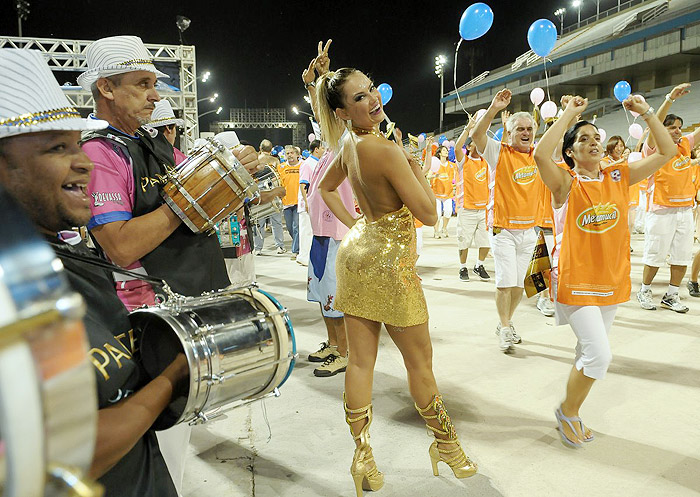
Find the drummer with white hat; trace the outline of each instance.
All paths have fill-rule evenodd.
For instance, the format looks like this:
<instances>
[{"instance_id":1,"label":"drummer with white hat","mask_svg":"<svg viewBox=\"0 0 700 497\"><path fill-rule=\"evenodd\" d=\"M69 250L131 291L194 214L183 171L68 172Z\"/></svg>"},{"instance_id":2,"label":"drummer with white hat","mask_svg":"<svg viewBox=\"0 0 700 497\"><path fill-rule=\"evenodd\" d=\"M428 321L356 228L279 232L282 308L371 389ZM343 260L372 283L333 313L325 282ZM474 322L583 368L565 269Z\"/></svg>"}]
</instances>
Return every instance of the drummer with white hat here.
<instances>
[{"instance_id":1,"label":"drummer with white hat","mask_svg":"<svg viewBox=\"0 0 700 497\"><path fill-rule=\"evenodd\" d=\"M176 117L169 101L164 99L156 102L151 119L147 125L155 129L164 136L169 143L173 146L174 152L175 163L179 164L188 157L176 147L176 143L178 132L178 128L184 127L184 120Z\"/></svg>"},{"instance_id":2,"label":"drummer with white hat","mask_svg":"<svg viewBox=\"0 0 700 497\"><path fill-rule=\"evenodd\" d=\"M160 97L155 87L157 79L168 76L156 68L151 53L137 36L114 36L95 41L86 49L87 70L78 77L78 83L92 92L95 103L95 117L109 121L109 129L83 134L83 149L96 165L87 192L94 198L91 205L92 215L88 227L107 257L119 266L166 280L175 293L194 296L230 285L220 248L215 237L194 234L162 200L161 189L167 181L167 171L175 166L172 146L164 137L148 126ZM154 304L155 296L151 286L141 280L118 276L116 283L117 292L128 309ZM257 165L254 149L236 151L240 161L253 167Z\"/></svg>"},{"instance_id":3,"label":"drummer with white hat","mask_svg":"<svg viewBox=\"0 0 700 497\"><path fill-rule=\"evenodd\" d=\"M64 94L39 51L0 48L0 184L20 203L59 256L67 253L91 257L91 253L78 234L69 228L86 225L91 216L90 199L85 190L94 166L79 146L80 132L103 129L109 123L95 119L83 119ZM148 381L135 353L128 314L117 296L109 273L98 267L68 259L63 261L67 277L73 289L82 295L86 303L85 327L96 377L99 412L97 426L84 426L85 430L97 430L90 476L105 486L106 496L173 497L177 494L151 426L170 401L173 392L180 381L186 381L189 373L186 360L181 356L154 380ZM36 453L37 460L45 456Z\"/></svg>"}]
</instances>

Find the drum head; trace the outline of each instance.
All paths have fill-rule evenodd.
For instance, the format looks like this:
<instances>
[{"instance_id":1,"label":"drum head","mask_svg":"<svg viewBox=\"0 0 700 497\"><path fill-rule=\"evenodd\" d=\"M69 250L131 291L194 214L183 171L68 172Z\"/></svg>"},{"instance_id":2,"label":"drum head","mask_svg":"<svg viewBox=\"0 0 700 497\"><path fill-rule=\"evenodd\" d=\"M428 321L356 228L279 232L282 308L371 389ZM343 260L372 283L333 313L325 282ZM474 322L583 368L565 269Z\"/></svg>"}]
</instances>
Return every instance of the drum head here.
<instances>
[{"instance_id":1,"label":"drum head","mask_svg":"<svg viewBox=\"0 0 700 497\"><path fill-rule=\"evenodd\" d=\"M143 366L151 380L162 374L166 367L173 362L178 354L186 352L179 337L166 322L153 314L150 319L140 321L138 327L134 324L134 330L141 333L141 344L140 348L142 357L148 357L147 361L143 361ZM178 423L187 406L190 390L190 382L183 382L179 386L167 408L163 411L154 424L152 429L159 430L166 429Z\"/></svg>"}]
</instances>

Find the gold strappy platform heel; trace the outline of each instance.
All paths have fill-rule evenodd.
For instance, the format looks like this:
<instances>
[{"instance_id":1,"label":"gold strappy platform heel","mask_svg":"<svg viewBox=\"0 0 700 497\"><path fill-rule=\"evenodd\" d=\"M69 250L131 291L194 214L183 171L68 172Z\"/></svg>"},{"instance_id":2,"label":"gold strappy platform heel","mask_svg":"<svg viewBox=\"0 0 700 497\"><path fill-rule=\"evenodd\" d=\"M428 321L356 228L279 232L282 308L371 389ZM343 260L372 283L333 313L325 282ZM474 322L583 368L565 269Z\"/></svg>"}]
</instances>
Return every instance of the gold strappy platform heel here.
<instances>
[{"instance_id":1,"label":"gold strappy platform heel","mask_svg":"<svg viewBox=\"0 0 700 497\"><path fill-rule=\"evenodd\" d=\"M468 458L464 453L457 437L455 428L447 412L441 395L435 395L430 403L425 408L421 408L416 404L414 404L420 415L426 422L426 428L436 437L428 449L434 475L438 477L438 461L447 463L457 478L464 478L472 476L477 472L477 465ZM442 429L431 426L427 421L436 419ZM450 448L441 448L446 445ZM432 410L432 413L427 413Z\"/></svg>"},{"instance_id":2,"label":"gold strappy platform heel","mask_svg":"<svg viewBox=\"0 0 700 497\"><path fill-rule=\"evenodd\" d=\"M358 409L349 409L345 400L345 393L343 393L343 397L345 413L345 419L350 428L351 435L355 441L360 441L356 447L350 470L356 489L357 497L362 497L363 494L362 489L366 490L377 491L384 485L384 475L377 470L369 443L369 430L372 420L372 403L366 406ZM352 424L367 418L367 422L358 435L353 434ZM350 417L353 415L357 415L357 417Z\"/></svg>"}]
</instances>

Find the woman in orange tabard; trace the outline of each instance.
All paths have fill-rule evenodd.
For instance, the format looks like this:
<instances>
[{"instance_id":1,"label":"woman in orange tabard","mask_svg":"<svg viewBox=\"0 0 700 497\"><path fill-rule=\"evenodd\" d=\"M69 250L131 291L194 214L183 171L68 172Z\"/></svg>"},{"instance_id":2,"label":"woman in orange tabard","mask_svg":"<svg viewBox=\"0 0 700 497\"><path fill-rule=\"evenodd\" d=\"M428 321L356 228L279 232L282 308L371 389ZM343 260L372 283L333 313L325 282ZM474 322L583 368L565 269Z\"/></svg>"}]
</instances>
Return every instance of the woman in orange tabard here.
<instances>
[{"instance_id":1,"label":"woman in orange tabard","mask_svg":"<svg viewBox=\"0 0 700 497\"><path fill-rule=\"evenodd\" d=\"M614 135L609 138L606 145L606 154L602 161L608 164L619 163L627 160L625 143L622 137L618 135ZM630 233L633 231L638 205L639 207L640 183L629 186L629 193L628 226Z\"/></svg>"},{"instance_id":2,"label":"woman in orange tabard","mask_svg":"<svg viewBox=\"0 0 700 497\"><path fill-rule=\"evenodd\" d=\"M577 96L570 100L562 116L543 136L535 152L535 158L541 178L552 194L556 240L553 258L552 284L555 290L557 324L569 323L577 337L576 358L568 380L565 399L555 413L562 442L570 447L580 447L582 443L593 440L593 434L584 425L579 416L579 411L595 380L604 377L612 358L608 335L618 304L628 301L631 289L629 248L630 236L626 221L629 203L629 187L658 170L676 153L676 148L665 129L646 102L640 96L630 96L623 102L624 108L638 112L647 123L658 145L657 152L630 165L625 162L609 164L603 161L604 150L597 128L591 123L580 121L567 130L568 123L586 110L587 100ZM554 163L552 156L563 135L562 156L571 170L563 170Z\"/></svg>"},{"instance_id":3,"label":"woman in orange tabard","mask_svg":"<svg viewBox=\"0 0 700 497\"><path fill-rule=\"evenodd\" d=\"M454 213L455 180L457 171L456 164L448 160L449 151L446 146L440 145L436 151L435 155L440 161L439 169L429 176L431 187L435 195L438 220L434 227L434 234L435 238L448 237L447 227L450 219ZM442 228L440 226L442 218Z\"/></svg>"}]
</instances>

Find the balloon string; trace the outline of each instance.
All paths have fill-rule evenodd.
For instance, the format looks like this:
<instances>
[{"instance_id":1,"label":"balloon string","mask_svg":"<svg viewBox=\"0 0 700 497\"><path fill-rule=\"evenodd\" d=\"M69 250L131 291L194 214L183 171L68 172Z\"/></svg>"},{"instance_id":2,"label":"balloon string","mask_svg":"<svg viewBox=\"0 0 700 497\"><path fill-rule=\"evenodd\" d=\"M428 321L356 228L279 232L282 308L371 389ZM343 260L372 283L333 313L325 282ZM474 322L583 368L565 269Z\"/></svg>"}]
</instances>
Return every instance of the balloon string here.
<instances>
[{"instance_id":1,"label":"balloon string","mask_svg":"<svg viewBox=\"0 0 700 497\"><path fill-rule=\"evenodd\" d=\"M550 91L549 88L548 73L546 67L546 62L547 58L545 57L543 57L544 70L546 82L547 96L549 101L551 101Z\"/></svg>"},{"instance_id":2,"label":"balloon string","mask_svg":"<svg viewBox=\"0 0 700 497\"><path fill-rule=\"evenodd\" d=\"M461 107L465 114L469 115L469 114L461 100L459 92L457 86L457 67L458 55L459 49L463 40L460 36L460 39L457 45L455 53L455 59L453 77L453 83L457 97Z\"/></svg>"}]
</instances>

